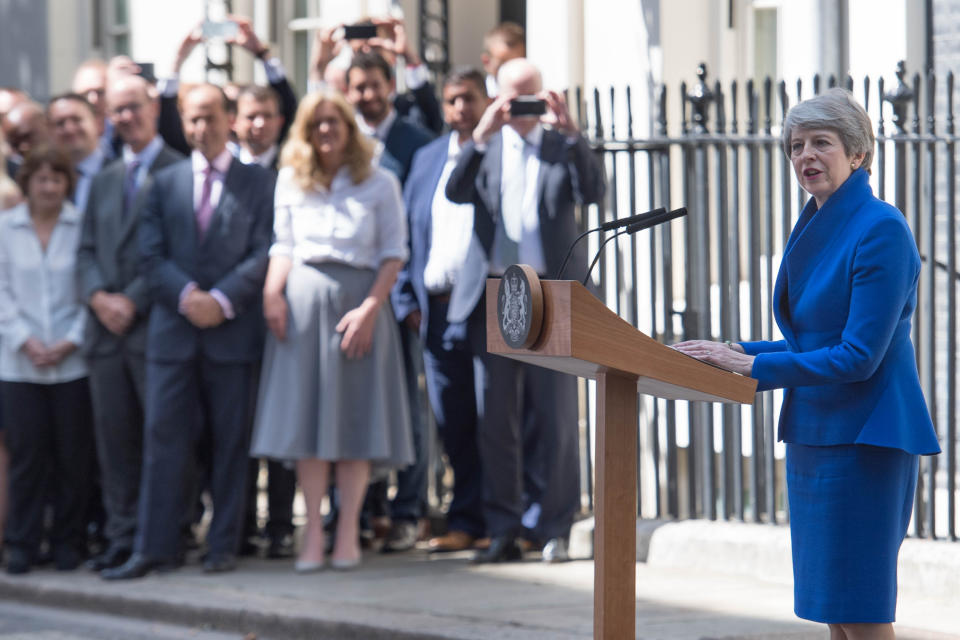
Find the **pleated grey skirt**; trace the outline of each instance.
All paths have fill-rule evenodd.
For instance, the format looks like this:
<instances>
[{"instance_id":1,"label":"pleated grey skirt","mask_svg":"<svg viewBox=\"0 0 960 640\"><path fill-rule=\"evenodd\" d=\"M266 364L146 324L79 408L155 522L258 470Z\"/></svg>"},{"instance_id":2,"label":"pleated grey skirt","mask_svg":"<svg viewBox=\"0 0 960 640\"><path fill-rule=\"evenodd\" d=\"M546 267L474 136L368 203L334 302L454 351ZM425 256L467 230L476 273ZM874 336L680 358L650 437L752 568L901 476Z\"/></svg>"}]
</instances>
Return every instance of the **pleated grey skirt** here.
<instances>
[{"instance_id":1,"label":"pleated grey skirt","mask_svg":"<svg viewBox=\"0 0 960 640\"><path fill-rule=\"evenodd\" d=\"M364 300L374 281L377 272L336 263L324 263L313 266L295 264L287 278L286 293L289 308L286 340L280 342L268 331L251 448L252 456L279 459L370 460L378 470L409 465L414 459L409 411L398 329L389 301L382 306L376 321L371 351L360 359L348 359L340 349L342 335L335 330L340 319Z\"/></svg>"}]
</instances>

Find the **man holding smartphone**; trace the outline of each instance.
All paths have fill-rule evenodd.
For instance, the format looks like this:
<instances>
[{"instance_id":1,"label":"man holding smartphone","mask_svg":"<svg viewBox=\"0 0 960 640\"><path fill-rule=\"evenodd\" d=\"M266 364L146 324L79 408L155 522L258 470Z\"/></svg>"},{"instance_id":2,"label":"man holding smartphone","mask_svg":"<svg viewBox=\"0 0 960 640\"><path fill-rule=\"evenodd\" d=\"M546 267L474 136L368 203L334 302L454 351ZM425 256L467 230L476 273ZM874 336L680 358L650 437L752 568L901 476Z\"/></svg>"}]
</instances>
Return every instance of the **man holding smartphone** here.
<instances>
[{"instance_id":1,"label":"man holding smartphone","mask_svg":"<svg viewBox=\"0 0 960 640\"><path fill-rule=\"evenodd\" d=\"M478 435L484 487L484 515L492 544L473 559L478 563L514 561L523 557L518 538L527 536L543 544L543 559L549 562L566 561L568 534L579 505L579 458L576 378L486 353L485 306L482 296L486 275L499 276L510 264L525 263L547 278L555 274L578 231L574 205L598 204L606 191L603 167L579 131L559 93L543 90L540 71L522 57L502 64L497 75L501 93L486 109L447 182L446 195L452 202L474 204L474 235L478 242L472 244L449 304L447 319L453 323L466 321L474 352L482 355L483 400L480 404ZM583 247L570 262L582 277L587 265Z\"/></svg>"},{"instance_id":2,"label":"man holding smartphone","mask_svg":"<svg viewBox=\"0 0 960 640\"><path fill-rule=\"evenodd\" d=\"M192 151L184 136L177 104L178 98L180 69L195 47L211 34L221 37L229 44L235 44L245 49L261 61L270 87L278 95L281 115L283 119L278 139L283 139L295 116L298 100L288 80L280 58L272 55L269 46L261 41L254 31L251 21L244 16L228 15L226 21L217 23L207 22L197 25L182 40L176 53L171 76L160 80L157 87L161 95L159 127L159 133L169 145L186 155ZM225 25L234 24L234 29Z\"/></svg>"}]
</instances>

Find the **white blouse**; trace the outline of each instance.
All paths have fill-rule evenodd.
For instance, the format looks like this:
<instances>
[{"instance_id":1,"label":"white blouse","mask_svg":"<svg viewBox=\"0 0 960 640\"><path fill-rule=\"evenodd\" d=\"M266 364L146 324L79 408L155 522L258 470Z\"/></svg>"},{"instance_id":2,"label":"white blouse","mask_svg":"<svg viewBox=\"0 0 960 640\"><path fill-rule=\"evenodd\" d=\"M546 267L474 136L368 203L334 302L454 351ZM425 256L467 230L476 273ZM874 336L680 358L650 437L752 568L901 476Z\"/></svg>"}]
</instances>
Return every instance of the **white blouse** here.
<instances>
[{"instance_id":1,"label":"white blouse","mask_svg":"<svg viewBox=\"0 0 960 640\"><path fill-rule=\"evenodd\" d=\"M395 258L405 261L408 257L407 226L398 180L390 173L375 166L366 181L354 185L347 169L342 167L333 180L329 190L319 187L304 191L295 181L292 167L285 167L279 172L275 195L274 243L270 250L270 256L290 256L295 262L310 263L333 261L361 268L377 269L384 260Z\"/></svg>"},{"instance_id":2,"label":"white blouse","mask_svg":"<svg viewBox=\"0 0 960 640\"><path fill-rule=\"evenodd\" d=\"M80 350L76 350L55 366L36 368L21 348L28 338L34 337L49 346L64 338L79 346L82 342L87 315L86 307L81 303L76 285L76 256L82 228L82 215L71 203L65 203L44 252L35 232L26 202L0 214L0 381L48 384L62 383L87 376L87 368Z\"/></svg>"}]
</instances>

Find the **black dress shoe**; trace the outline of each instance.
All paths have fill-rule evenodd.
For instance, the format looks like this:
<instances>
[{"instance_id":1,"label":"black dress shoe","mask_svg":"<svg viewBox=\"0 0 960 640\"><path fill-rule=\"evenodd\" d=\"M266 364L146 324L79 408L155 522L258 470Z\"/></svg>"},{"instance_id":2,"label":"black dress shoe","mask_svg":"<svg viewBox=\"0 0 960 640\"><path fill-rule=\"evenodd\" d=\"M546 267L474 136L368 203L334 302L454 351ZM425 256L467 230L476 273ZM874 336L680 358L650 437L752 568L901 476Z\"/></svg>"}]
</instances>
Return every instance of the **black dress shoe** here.
<instances>
[{"instance_id":1,"label":"black dress shoe","mask_svg":"<svg viewBox=\"0 0 960 640\"><path fill-rule=\"evenodd\" d=\"M203 562L203 571L206 573L222 573L232 571L236 569L237 565L236 557L230 554L210 554Z\"/></svg>"},{"instance_id":2,"label":"black dress shoe","mask_svg":"<svg viewBox=\"0 0 960 640\"><path fill-rule=\"evenodd\" d=\"M522 560L523 554L522 548L515 537L507 535L508 536L499 536L492 539L488 548L484 550L478 551L472 560L472 564L479 564L509 562Z\"/></svg>"},{"instance_id":3,"label":"black dress shoe","mask_svg":"<svg viewBox=\"0 0 960 640\"><path fill-rule=\"evenodd\" d=\"M174 564L154 559L139 553L133 553L126 562L117 567L101 571L100 576L106 580L124 580L141 578L152 572L170 570L177 568Z\"/></svg>"},{"instance_id":4,"label":"black dress shoe","mask_svg":"<svg viewBox=\"0 0 960 640\"><path fill-rule=\"evenodd\" d=\"M112 569L121 566L130 558L132 551L129 549L121 547L115 547L111 546L101 554L87 561L86 565L87 569L95 572L99 572L106 569Z\"/></svg>"},{"instance_id":5,"label":"black dress shoe","mask_svg":"<svg viewBox=\"0 0 960 640\"><path fill-rule=\"evenodd\" d=\"M54 563L57 571L71 571L77 569L81 564L83 559L79 551L70 545L66 545L55 548L53 552Z\"/></svg>"},{"instance_id":6,"label":"black dress shoe","mask_svg":"<svg viewBox=\"0 0 960 640\"><path fill-rule=\"evenodd\" d=\"M242 557L251 557L259 555L260 550L260 546L254 541L255 539L251 537L244 537L239 546L237 554Z\"/></svg>"},{"instance_id":7,"label":"black dress shoe","mask_svg":"<svg viewBox=\"0 0 960 640\"><path fill-rule=\"evenodd\" d=\"M16 550L8 550L7 554L6 573L12 575L21 575L29 572L31 567L30 559L28 554L22 551Z\"/></svg>"},{"instance_id":8,"label":"black dress shoe","mask_svg":"<svg viewBox=\"0 0 960 640\"><path fill-rule=\"evenodd\" d=\"M293 557L295 550L293 536L289 534L271 536L267 552L267 557L273 559L283 559Z\"/></svg>"}]
</instances>

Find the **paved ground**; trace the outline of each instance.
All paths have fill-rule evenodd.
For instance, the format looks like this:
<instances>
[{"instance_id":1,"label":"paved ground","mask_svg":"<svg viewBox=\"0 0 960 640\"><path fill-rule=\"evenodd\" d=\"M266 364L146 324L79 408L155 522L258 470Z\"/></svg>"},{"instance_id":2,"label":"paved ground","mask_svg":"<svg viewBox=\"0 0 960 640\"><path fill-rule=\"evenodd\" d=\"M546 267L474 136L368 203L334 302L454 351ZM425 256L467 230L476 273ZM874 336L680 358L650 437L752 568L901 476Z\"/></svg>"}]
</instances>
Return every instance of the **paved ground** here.
<instances>
[{"instance_id":1,"label":"paved ground","mask_svg":"<svg viewBox=\"0 0 960 640\"><path fill-rule=\"evenodd\" d=\"M25 576L0 576L0 599L52 606L60 610L90 611L179 625L209 633L216 631L231 635L189 636L198 638L319 639L347 639L558 640L591 638L593 562L585 560L550 566L535 561L497 566L471 567L466 553L438 557L416 552L390 556L369 553L360 569L344 573L329 571L303 576L293 574L290 561L248 560L237 572L207 577L195 566L131 582L108 583L86 572L64 573L41 569ZM789 584L718 571L706 566L668 566L655 548L667 538L662 527L650 561L637 564L637 638L670 640L718 640L778 638L789 640L826 639L824 627L795 619L792 614L792 589ZM898 629L900 640L943 640L960 637L960 591L936 597L918 590L902 593ZM46 638L70 639L102 636L5 636L0 625L0 640ZM145 626L125 637L181 637L174 635L150 635L151 622L140 622Z\"/></svg>"},{"instance_id":2,"label":"paved ground","mask_svg":"<svg viewBox=\"0 0 960 640\"><path fill-rule=\"evenodd\" d=\"M56 609L9 602L0 603L0 640L236 640L239 634L206 631L200 628L183 627L116 616Z\"/></svg>"}]
</instances>

